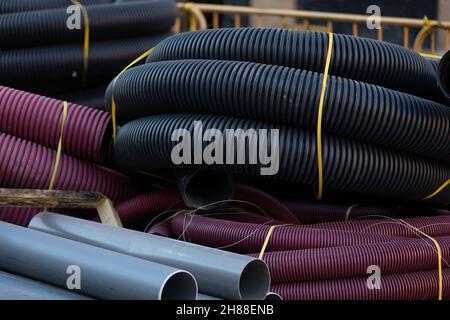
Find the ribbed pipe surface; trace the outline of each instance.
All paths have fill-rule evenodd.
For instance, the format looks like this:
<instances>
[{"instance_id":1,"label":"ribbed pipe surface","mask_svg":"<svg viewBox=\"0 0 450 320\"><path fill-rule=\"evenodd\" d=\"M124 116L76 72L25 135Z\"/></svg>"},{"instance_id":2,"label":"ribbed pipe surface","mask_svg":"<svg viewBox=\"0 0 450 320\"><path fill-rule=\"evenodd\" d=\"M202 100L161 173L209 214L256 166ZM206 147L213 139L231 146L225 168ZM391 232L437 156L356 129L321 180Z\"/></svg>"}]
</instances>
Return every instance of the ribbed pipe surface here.
<instances>
[{"instance_id":1,"label":"ribbed pipe surface","mask_svg":"<svg viewBox=\"0 0 450 320\"><path fill-rule=\"evenodd\" d=\"M287 251L269 252L264 254L263 259L268 265L273 283L281 283L315 281L329 279L363 277L367 275L367 268L372 265L378 266L382 272L382 277L388 274L430 270L437 269L438 263L438 257L435 244L429 239L419 239L415 240L408 240L389 243L382 243L337 247ZM442 251L443 265L447 266L450 261L450 237L437 238ZM257 257L258 253L251 256Z\"/></svg>"},{"instance_id":2,"label":"ribbed pipe surface","mask_svg":"<svg viewBox=\"0 0 450 320\"><path fill-rule=\"evenodd\" d=\"M63 101L45 97L6 87L0 86L0 132L37 143L53 149L57 149L62 127ZM67 116L62 137L62 152L82 159L100 162L106 158L111 141L111 118L109 114L101 111L69 103Z\"/></svg>"},{"instance_id":3,"label":"ribbed pipe surface","mask_svg":"<svg viewBox=\"0 0 450 320\"><path fill-rule=\"evenodd\" d=\"M433 192L450 177L450 168L438 162L433 162L408 154L356 141L328 135L324 135L322 140L324 168L324 186L341 190L379 196L411 200L420 200ZM130 122L120 129L115 147L115 157L117 164L123 167L138 170L147 170L174 167L171 155L174 146L180 142L171 140L172 134L179 129L185 129L190 135L194 136L195 121L201 121L203 132L208 129L216 129L223 133L228 129L256 130L274 128L272 124L243 119L210 115L164 115L145 118ZM266 177L288 182L311 184L317 184L316 135L312 132L286 127L279 127L279 169L277 173ZM260 175L261 164L226 165L226 169L233 173L253 176ZM446 188L429 202L439 206L448 205L450 189ZM214 164L207 166L211 169L225 167ZM271 138L269 133L266 139L270 145ZM247 156L251 149L243 150ZM236 150L230 150L234 155L236 160ZM190 164L195 163L191 157ZM258 143L253 140L250 144ZM228 162L223 158L222 163Z\"/></svg>"},{"instance_id":4,"label":"ribbed pipe surface","mask_svg":"<svg viewBox=\"0 0 450 320\"><path fill-rule=\"evenodd\" d=\"M449 236L450 234L450 216L444 216L428 217L423 217L405 218L400 220L385 218L365 220L354 220L346 222L326 223L321 223L308 225L309 228L313 228L324 229L337 232L337 231L360 232L413 238L424 237L422 233L421 235L416 229L432 237ZM404 220L407 224L403 223Z\"/></svg>"},{"instance_id":5,"label":"ribbed pipe surface","mask_svg":"<svg viewBox=\"0 0 450 320\"><path fill-rule=\"evenodd\" d=\"M44 84L48 86L61 86L60 90L74 90L82 86L83 66L83 46L79 44L65 44L52 46L6 50L1 52L0 67L0 83L14 87ZM119 40L109 40L90 43L88 75L88 85L95 84L103 84L107 78L108 82L121 71L128 63L163 39L168 35L163 35L141 38L134 38Z\"/></svg>"},{"instance_id":6,"label":"ribbed pipe surface","mask_svg":"<svg viewBox=\"0 0 450 320\"><path fill-rule=\"evenodd\" d=\"M442 93L445 97L449 105L450 103L450 51L448 51L442 58L440 61L438 68L438 85Z\"/></svg>"},{"instance_id":7,"label":"ribbed pipe surface","mask_svg":"<svg viewBox=\"0 0 450 320\"><path fill-rule=\"evenodd\" d=\"M242 253L250 253L259 252L262 248L265 239L269 230L270 226L227 221L194 215L179 214L171 220L172 231L176 238L203 245L215 248L222 248L230 251ZM405 238L372 234L367 234L355 232L337 232L325 230L308 228L301 226L279 226L274 229L267 247L266 251L284 251L302 249L332 247L399 241Z\"/></svg>"},{"instance_id":8,"label":"ribbed pipe surface","mask_svg":"<svg viewBox=\"0 0 450 320\"><path fill-rule=\"evenodd\" d=\"M278 29L238 28L240 29L229 29L212 29L174 35L158 45L148 60L153 61L189 59L208 59L249 61L298 68L322 73L325 65L329 33ZM330 67L330 74L386 87L424 97L440 99L439 91L436 85L436 73L428 61L413 51L397 45L366 38L347 35L335 34L333 50Z\"/></svg>"},{"instance_id":9,"label":"ribbed pipe surface","mask_svg":"<svg viewBox=\"0 0 450 320\"><path fill-rule=\"evenodd\" d=\"M71 3L66 0L2 0L0 3L0 14L19 12L26 11L30 11L50 9L59 8L67 8ZM114 2L113 0L82 0L81 3L86 6L89 5L93 5L109 3Z\"/></svg>"},{"instance_id":10,"label":"ribbed pipe surface","mask_svg":"<svg viewBox=\"0 0 450 320\"><path fill-rule=\"evenodd\" d=\"M381 289L368 289L368 277L319 281L315 282L309 282L278 284L272 285L271 290L279 294L286 300L438 300L438 273L436 269L432 271L427 271L386 275L381 275ZM443 269L443 299L448 299L450 296L450 269Z\"/></svg>"},{"instance_id":11,"label":"ribbed pipe surface","mask_svg":"<svg viewBox=\"0 0 450 320\"><path fill-rule=\"evenodd\" d=\"M143 1L86 6L89 18L89 35L90 41L95 42L99 40L135 37L168 32L174 23L178 11L175 1L169 0L155 0L151 1ZM70 23L74 23L67 12L67 8L60 9L43 10L6 14L0 19L0 48L6 49L48 45L58 43L79 43L82 48L85 30L83 14L79 28L69 28ZM73 5L69 0L67 6Z\"/></svg>"},{"instance_id":12,"label":"ribbed pipe surface","mask_svg":"<svg viewBox=\"0 0 450 320\"><path fill-rule=\"evenodd\" d=\"M119 121L125 122L145 116L169 113L200 113L233 116L310 129L316 128L318 107L322 84L322 74L290 68L237 61L183 60L152 63L133 68L120 76L114 83L114 93ZM428 157L450 162L450 108L441 104L411 95L377 86L338 77L329 77L323 116L323 129L325 133L351 138L382 145ZM112 85L109 85L106 96L106 107L111 110Z\"/></svg>"},{"instance_id":13,"label":"ribbed pipe surface","mask_svg":"<svg viewBox=\"0 0 450 320\"><path fill-rule=\"evenodd\" d=\"M56 156L56 151L47 148L27 141L4 134L0 134L0 187L7 188L48 189ZM95 191L100 192L115 202L122 202L143 191L134 182L125 176L110 169L103 167L62 154L57 175L54 185L54 189L59 190L82 191ZM33 209L20 209L19 216L8 213L10 209L2 208L0 219L19 224L25 225L31 216L36 213Z\"/></svg>"},{"instance_id":14,"label":"ribbed pipe surface","mask_svg":"<svg viewBox=\"0 0 450 320\"><path fill-rule=\"evenodd\" d=\"M312 202L291 198L281 200L294 214L303 224L308 224L343 221L375 216L394 217L398 216L398 213L396 209L388 207L373 206L369 206L357 204L347 205L348 206L341 205L329 204L317 202Z\"/></svg>"}]
</instances>

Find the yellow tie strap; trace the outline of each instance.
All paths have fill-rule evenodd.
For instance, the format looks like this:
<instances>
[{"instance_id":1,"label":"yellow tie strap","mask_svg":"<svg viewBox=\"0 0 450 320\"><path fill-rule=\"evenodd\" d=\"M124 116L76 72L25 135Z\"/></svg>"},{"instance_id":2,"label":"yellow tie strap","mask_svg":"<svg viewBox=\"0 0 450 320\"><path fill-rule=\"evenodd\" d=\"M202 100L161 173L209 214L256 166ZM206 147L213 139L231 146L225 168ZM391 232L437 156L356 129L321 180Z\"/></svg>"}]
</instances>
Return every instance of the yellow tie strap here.
<instances>
[{"instance_id":1,"label":"yellow tie strap","mask_svg":"<svg viewBox=\"0 0 450 320\"><path fill-rule=\"evenodd\" d=\"M151 48L142 54L137 58L129 64L114 78L112 88L112 101L111 106L112 104L111 111L112 120L113 132L113 137L114 145L116 142L117 131L116 126L116 104L114 96L114 88L116 81L120 75L124 73L126 71L131 67L143 59L149 56L153 50L155 48Z\"/></svg>"},{"instance_id":2,"label":"yellow tie strap","mask_svg":"<svg viewBox=\"0 0 450 320\"><path fill-rule=\"evenodd\" d=\"M437 240L430 236L425 233L419 229L413 226L404 220L400 219L399 220L400 222L416 231L420 234L431 240L434 244L435 245L438 257L438 300L442 300L443 298L443 284L442 263L442 250Z\"/></svg>"},{"instance_id":3,"label":"yellow tie strap","mask_svg":"<svg viewBox=\"0 0 450 320\"><path fill-rule=\"evenodd\" d=\"M354 204L356 205L349 206L346 211L345 215L345 219L343 220L348 221L350 219L350 215L352 210L356 207L360 205L358 204Z\"/></svg>"},{"instance_id":4,"label":"yellow tie strap","mask_svg":"<svg viewBox=\"0 0 450 320\"><path fill-rule=\"evenodd\" d=\"M442 57L442 56L430 54L420 52L419 54L422 56L434 59L441 59Z\"/></svg>"},{"instance_id":5,"label":"yellow tie strap","mask_svg":"<svg viewBox=\"0 0 450 320\"><path fill-rule=\"evenodd\" d=\"M450 183L450 179L446 180L441 186L432 193L429 195L423 198L422 200L428 200L436 196L437 195L447 187Z\"/></svg>"},{"instance_id":6,"label":"yellow tie strap","mask_svg":"<svg viewBox=\"0 0 450 320\"><path fill-rule=\"evenodd\" d=\"M75 5L79 7L83 15L84 21L84 40L83 61L83 86L86 87L87 85L88 66L89 58L89 53L90 33L90 29L89 16L87 10L79 1L75 0L71 0L71 2Z\"/></svg>"},{"instance_id":7,"label":"yellow tie strap","mask_svg":"<svg viewBox=\"0 0 450 320\"><path fill-rule=\"evenodd\" d=\"M317 129L317 153L318 175L318 189L315 197L319 200L322 199L323 193L323 166L322 143L322 126L324 103L327 86L329 69L331 61L333 46L333 33L329 33L329 40L325 68L323 75L321 93L320 97L318 110Z\"/></svg>"},{"instance_id":8,"label":"yellow tie strap","mask_svg":"<svg viewBox=\"0 0 450 320\"><path fill-rule=\"evenodd\" d=\"M61 123L60 135L57 150L55 161L49 185L48 190L53 190L58 171L59 166L62 152L63 133L66 121L68 112L68 105L67 101L63 101L63 109Z\"/></svg>"},{"instance_id":9,"label":"yellow tie strap","mask_svg":"<svg viewBox=\"0 0 450 320\"><path fill-rule=\"evenodd\" d=\"M281 225L271 225L267 233L260 252L258 258L261 259L263 258L265 252L271 237L275 228L277 227L288 226L292 226L292 224L285 224Z\"/></svg>"}]
</instances>

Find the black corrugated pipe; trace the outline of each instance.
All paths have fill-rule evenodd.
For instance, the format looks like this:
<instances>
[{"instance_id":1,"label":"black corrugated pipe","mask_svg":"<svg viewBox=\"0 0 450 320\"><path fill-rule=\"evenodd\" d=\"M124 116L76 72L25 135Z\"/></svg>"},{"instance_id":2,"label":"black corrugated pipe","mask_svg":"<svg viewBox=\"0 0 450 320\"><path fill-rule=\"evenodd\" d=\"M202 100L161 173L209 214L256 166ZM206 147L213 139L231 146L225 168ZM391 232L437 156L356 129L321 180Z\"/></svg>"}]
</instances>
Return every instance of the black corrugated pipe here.
<instances>
[{"instance_id":1,"label":"black corrugated pipe","mask_svg":"<svg viewBox=\"0 0 450 320\"><path fill-rule=\"evenodd\" d=\"M323 75L297 69L237 61L191 60L181 60L146 64L127 71L118 78L114 85L114 95L118 111L118 120L124 122L144 116L166 113L199 113L235 116L306 128L315 128L317 124L317 115ZM338 77L331 77L328 84L323 116L324 131L332 134L379 144L444 161L450 162L450 108L432 101L377 86ZM111 107L112 84L109 85L105 103L109 110Z\"/></svg>"},{"instance_id":2,"label":"black corrugated pipe","mask_svg":"<svg viewBox=\"0 0 450 320\"><path fill-rule=\"evenodd\" d=\"M39 84L45 83L48 87L59 86L61 91L65 89L73 90L82 85L83 65L83 46L79 44L68 44L64 45L8 50L0 52L0 83L14 87ZM88 81L89 86L97 84L104 84L106 79L110 80L120 72L128 63L147 50L155 45L168 34L151 37L101 41L90 44L89 58ZM29 90L36 93L40 90Z\"/></svg>"},{"instance_id":3,"label":"black corrugated pipe","mask_svg":"<svg viewBox=\"0 0 450 320\"><path fill-rule=\"evenodd\" d=\"M175 1L161 0L145 1L86 6L89 18L89 37L92 42L100 40L147 36L169 31L174 23L178 11ZM60 9L43 10L3 15L0 20L0 48L9 49L21 47L27 47L66 43L70 42L82 44L85 31L84 20L80 22L80 27L68 28L69 16L65 7ZM67 6L72 5L71 1L67 1Z\"/></svg>"},{"instance_id":4,"label":"black corrugated pipe","mask_svg":"<svg viewBox=\"0 0 450 320\"><path fill-rule=\"evenodd\" d=\"M181 170L176 172L177 185L181 195L186 205L190 208L205 210L215 209L226 205L228 200L232 199L234 192L235 186L233 177L225 171L220 170L196 169L194 170Z\"/></svg>"},{"instance_id":5,"label":"black corrugated pipe","mask_svg":"<svg viewBox=\"0 0 450 320\"><path fill-rule=\"evenodd\" d=\"M261 63L291 67L318 72L323 72L325 64L329 36L327 33L278 29L238 28L240 29L216 29L177 34L167 39L157 46L148 61L174 60L185 59L210 59L252 61ZM335 34L334 39L333 54L331 59L330 74L374 84L428 98L438 100L442 99L436 84L436 74L431 64L418 54L411 50L394 44L361 37L355 37L347 35Z\"/></svg>"},{"instance_id":6,"label":"black corrugated pipe","mask_svg":"<svg viewBox=\"0 0 450 320\"><path fill-rule=\"evenodd\" d=\"M50 9L59 8L66 8L73 3L68 0L2 0L0 3L0 14L19 12L26 11L30 11ZM114 2L114 0L81 0L80 2L84 5L95 5L109 3Z\"/></svg>"},{"instance_id":7,"label":"black corrugated pipe","mask_svg":"<svg viewBox=\"0 0 450 320\"><path fill-rule=\"evenodd\" d=\"M228 148L228 143L235 140L225 141L222 145L224 150L221 160L222 164L207 165L211 169L220 169L226 167L231 173L255 176L266 170L274 175L264 176L282 181L310 184L317 184L317 173L316 135L309 131L287 127L275 127L271 124L252 120L210 115L181 115L163 115L139 119L125 125L119 132L115 150L116 163L124 168L139 170L150 170L156 168L185 167L186 162L192 166L195 162L191 155L179 165L175 165L171 156L173 149L180 142L171 140L175 131L185 132L187 136L198 136L202 139L207 129L215 129L224 134L226 129L241 129L237 139L246 141L247 145L256 148L264 139L272 155L269 164L263 166L259 161L254 164L237 164L237 152L249 159L249 154L259 154L252 148L243 151L239 148ZM412 155L356 141L328 135L324 135L322 140L324 167L324 187L365 194L411 200L420 200L437 190L450 176L450 167ZM449 204L450 188L446 188L428 201L435 205L445 206ZM260 133L259 142L255 141L257 135L246 136L248 128ZM191 149L198 148L194 141L185 140ZM269 129L279 129L279 138L273 138L277 135ZM223 158L225 154L233 155L232 161ZM210 144L201 140L203 148ZM266 129L265 133L259 129Z\"/></svg>"},{"instance_id":8,"label":"black corrugated pipe","mask_svg":"<svg viewBox=\"0 0 450 320\"><path fill-rule=\"evenodd\" d=\"M448 51L442 58L439 64L438 71L438 85L446 99L450 104L450 51Z\"/></svg>"}]
</instances>

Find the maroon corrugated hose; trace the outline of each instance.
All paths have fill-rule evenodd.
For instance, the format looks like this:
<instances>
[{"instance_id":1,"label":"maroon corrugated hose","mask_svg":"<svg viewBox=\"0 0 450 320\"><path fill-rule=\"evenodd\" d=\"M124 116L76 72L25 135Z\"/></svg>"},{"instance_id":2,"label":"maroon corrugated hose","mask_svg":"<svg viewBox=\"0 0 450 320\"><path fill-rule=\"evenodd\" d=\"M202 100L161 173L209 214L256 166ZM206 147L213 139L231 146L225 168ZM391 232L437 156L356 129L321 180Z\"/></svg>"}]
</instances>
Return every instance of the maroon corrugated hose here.
<instances>
[{"instance_id":1,"label":"maroon corrugated hose","mask_svg":"<svg viewBox=\"0 0 450 320\"><path fill-rule=\"evenodd\" d=\"M57 152L37 144L4 134L0 134L0 186L6 188L48 189ZM60 159L59 168L53 189L60 190L83 191L96 191L102 193L115 202L121 202L143 191L134 182L125 176L110 169L62 154ZM33 215L33 210L25 210L28 216L16 217L12 220L8 208L0 208L0 220L4 220L8 217L8 222L20 222L21 225L25 225Z\"/></svg>"},{"instance_id":2,"label":"maroon corrugated hose","mask_svg":"<svg viewBox=\"0 0 450 320\"><path fill-rule=\"evenodd\" d=\"M179 214L171 220L172 231L175 237L184 239L191 242L217 248L226 248L226 250L243 253L252 253L260 251L267 234L269 230L270 226L235 222L199 216L197 215ZM283 251L300 249L329 247L397 241L404 239L400 237L354 232L339 232L309 228L301 226L281 226L275 228L268 244L267 251Z\"/></svg>"},{"instance_id":3,"label":"maroon corrugated hose","mask_svg":"<svg viewBox=\"0 0 450 320\"><path fill-rule=\"evenodd\" d=\"M352 246L286 251L266 252L262 259L268 264L271 274L271 279L275 283L297 282L356 277L367 275L367 266L378 265L383 274L402 273L437 269L438 264L436 247L430 239L413 239L403 241ZM442 250L442 256L445 268L445 261L450 262L450 237L437 238ZM257 253L251 256L258 256Z\"/></svg>"},{"instance_id":4,"label":"maroon corrugated hose","mask_svg":"<svg viewBox=\"0 0 450 320\"><path fill-rule=\"evenodd\" d=\"M6 87L0 86L0 132L5 133L46 146L53 149L57 149L61 131L63 101L58 100ZM100 162L105 158L108 153L111 141L111 118L108 113L90 108L69 103L67 116L64 128L62 144L63 152L70 155L83 159Z\"/></svg>"},{"instance_id":5,"label":"maroon corrugated hose","mask_svg":"<svg viewBox=\"0 0 450 320\"><path fill-rule=\"evenodd\" d=\"M365 277L331 280L277 284L272 285L271 291L278 293L286 300L438 300L438 273L436 269L431 271L426 271L385 275L381 274L381 286L379 290L371 285L369 290L368 282L374 284L369 278L370 274ZM450 269L443 269L443 299L450 299Z\"/></svg>"},{"instance_id":6,"label":"maroon corrugated hose","mask_svg":"<svg viewBox=\"0 0 450 320\"><path fill-rule=\"evenodd\" d=\"M415 228L406 225L399 220L387 218L383 219L359 220L354 220L346 222L324 223L308 225L308 227L339 231L360 232L405 237L418 238L418 232L414 228L420 229L421 231L430 236L435 237L450 235L450 216L446 215L431 217L421 217L407 218L401 219Z\"/></svg>"}]
</instances>

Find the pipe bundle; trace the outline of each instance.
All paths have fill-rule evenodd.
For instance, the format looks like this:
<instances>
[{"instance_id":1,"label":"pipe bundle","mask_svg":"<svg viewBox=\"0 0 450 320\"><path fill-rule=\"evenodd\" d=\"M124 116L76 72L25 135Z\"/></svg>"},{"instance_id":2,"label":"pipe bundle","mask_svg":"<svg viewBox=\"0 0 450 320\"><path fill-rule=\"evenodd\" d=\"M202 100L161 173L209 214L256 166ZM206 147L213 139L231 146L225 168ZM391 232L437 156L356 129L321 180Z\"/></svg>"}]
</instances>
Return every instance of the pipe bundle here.
<instances>
[{"instance_id":1,"label":"pipe bundle","mask_svg":"<svg viewBox=\"0 0 450 320\"><path fill-rule=\"evenodd\" d=\"M122 202L142 192L140 186L124 175L94 162L103 162L109 158L111 137L111 120L109 115L105 112L73 104L68 104L67 111L67 116L63 122L64 101L49 98L5 87L0 87L0 188L49 189L56 164L58 168L52 188L59 190L82 191L96 191L102 193L113 201ZM0 208L0 220L22 225L27 225L33 215L38 213L41 209L9 208ZM61 154L59 158L57 150L61 138Z\"/></svg>"},{"instance_id":2,"label":"pipe bundle","mask_svg":"<svg viewBox=\"0 0 450 320\"><path fill-rule=\"evenodd\" d=\"M44 1L27 0L2 2L0 11L0 84L22 89L37 93L62 97L73 97L73 93L78 94L92 88L102 88L131 61L169 35L178 11L175 2L171 0L116 1L100 0L81 1L85 10L78 10L71 1L60 1L56 0ZM90 90L91 98L103 96L103 92L95 94ZM96 103L92 105L98 107L98 101L88 100ZM71 11L66 10L70 6L75 8ZM88 18L84 18L86 11Z\"/></svg>"},{"instance_id":3,"label":"pipe bundle","mask_svg":"<svg viewBox=\"0 0 450 320\"><path fill-rule=\"evenodd\" d=\"M327 188L379 197L418 201L425 199L436 207L450 204L449 188L440 188L450 177L450 109L443 104L437 85L437 75L431 63L409 49L374 40L336 35L332 53L330 77L327 83L323 108L321 156L318 147L319 136L317 132L324 66L328 40L328 34L288 30L244 28L210 30L177 34L159 43L150 55L147 64L133 68L120 75L109 85L106 95L107 110L111 110L113 96L117 110L117 121L124 125L119 132L115 149L116 162L120 167L136 171L149 171L162 168L191 167L225 170L236 175L260 176L262 168L259 164L231 164L225 160L225 155L211 164L198 165L192 154L189 164L173 164L172 152L179 141L173 141L173 134L180 130L193 137L207 130L223 132L227 130L279 130L279 170L274 174L263 178L295 183L315 185L319 184L318 169L319 156L323 162L323 186ZM268 146L278 143L267 136ZM248 143L253 146L257 141L249 137ZM202 125L202 132L195 125L200 121ZM252 157L250 149L245 157ZM203 140L203 149L208 144Z\"/></svg>"},{"instance_id":4,"label":"pipe bundle","mask_svg":"<svg viewBox=\"0 0 450 320\"><path fill-rule=\"evenodd\" d=\"M262 258L268 264L272 281L271 290L290 300L315 300L328 299L337 300L386 299L438 299L439 286L438 255L435 243L424 235L425 233L437 241L442 254L442 280L443 299L450 298L450 284L448 259L450 259L450 216L410 218L401 220L383 219L358 220L346 222L334 222L306 225L290 225L278 223L269 237L269 223L245 223L234 220L232 214L223 219L186 214L179 214L171 220L171 230L174 237L190 242ZM376 290L367 286L371 275L370 268L375 267L381 271L381 288ZM268 244L263 252L263 245L268 237Z\"/></svg>"}]
</instances>

